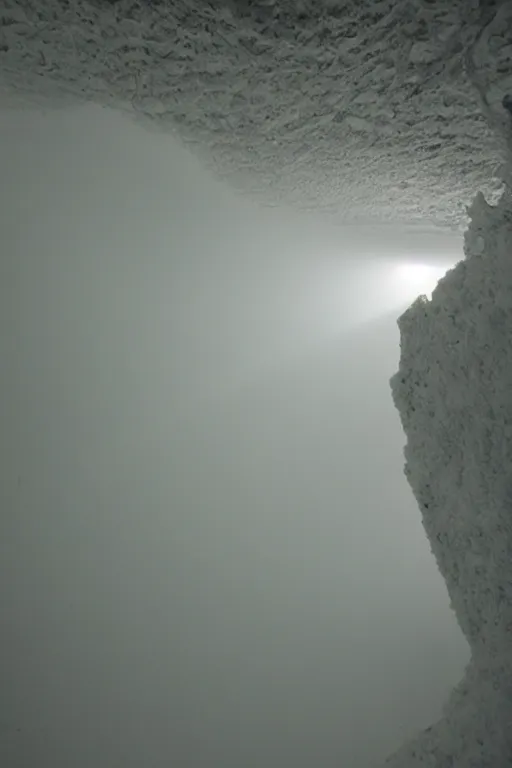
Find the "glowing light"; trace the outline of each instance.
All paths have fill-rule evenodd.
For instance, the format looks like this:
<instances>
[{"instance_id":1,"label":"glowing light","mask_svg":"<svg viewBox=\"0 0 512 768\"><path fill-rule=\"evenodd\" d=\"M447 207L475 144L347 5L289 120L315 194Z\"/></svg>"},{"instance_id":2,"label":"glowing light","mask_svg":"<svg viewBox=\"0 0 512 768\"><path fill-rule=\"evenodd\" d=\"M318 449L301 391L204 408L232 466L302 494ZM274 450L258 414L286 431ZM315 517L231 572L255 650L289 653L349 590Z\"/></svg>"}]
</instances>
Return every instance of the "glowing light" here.
<instances>
[{"instance_id":1,"label":"glowing light","mask_svg":"<svg viewBox=\"0 0 512 768\"><path fill-rule=\"evenodd\" d=\"M399 291L402 295L404 300L412 300L417 296L422 294L430 298L431 294L438 282L446 273L448 267L436 265L410 262L397 265L395 273Z\"/></svg>"}]
</instances>

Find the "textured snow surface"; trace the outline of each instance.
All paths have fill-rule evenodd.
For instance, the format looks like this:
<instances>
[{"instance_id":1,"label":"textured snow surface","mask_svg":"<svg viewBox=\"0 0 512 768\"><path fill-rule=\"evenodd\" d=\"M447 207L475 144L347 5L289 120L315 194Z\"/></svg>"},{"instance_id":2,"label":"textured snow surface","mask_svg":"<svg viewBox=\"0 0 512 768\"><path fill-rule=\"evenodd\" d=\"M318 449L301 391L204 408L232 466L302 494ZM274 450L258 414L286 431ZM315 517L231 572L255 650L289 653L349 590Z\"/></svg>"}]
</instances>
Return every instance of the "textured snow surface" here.
<instances>
[{"instance_id":1,"label":"textured snow surface","mask_svg":"<svg viewBox=\"0 0 512 768\"><path fill-rule=\"evenodd\" d=\"M445 718L403 748L385 764L397 768L412 768L417 765L465 768L512 766L512 342L512 195L506 190L496 207L489 206L479 193L470 210L471 223L465 237L465 259L446 275L433 292L431 301L420 297L400 319L401 357L399 369L390 383L406 435L406 475L419 505L426 533L449 592L451 604L473 653L464 679L445 707Z\"/></svg>"},{"instance_id":2,"label":"textured snow surface","mask_svg":"<svg viewBox=\"0 0 512 768\"><path fill-rule=\"evenodd\" d=\"M445 717L403 747L385 763L390 768L425 766L468 768L512 766L512 342L512 205L509 185L501 196L500 150L512 117L501 102L512 90L512 2L484 0L277 1L200 0L91 2L76 0L3 0L0 10L0 105L64 107L88 101L123 110L150 127L176 134L229 183L271 204L284 203L329 214L341 221L389 221L456 228L466 224L466 208L477 188L483 191L473 203L465 243L466 258L442 280L429 301L420 298L401 318L401 362L391 386L406 434L406 473L421 510L424 526L461 627L473 651L465 677L445 706Z\"/></svg>"},{"instance_id":3,"label":"textured snow surface","mask_svg":"<svg viewBox=\"0 0 512 768\"><path fill-rule=\"evenodd\" d=\"M479 188L494 202L499 194L497 140L482 111L481 97L468 77L469 66L491 108L512 92L512 4L507 0L322 0L93 0L3 0L0 9L0 104L18 106L35 102L48 106L67 105L87 100L127 111L149 125L178 134L224 179L269 204L285 203L327 214L342 222L387 221L458 228L465 224L465 208Z\"/></svg>"}]
</instances>

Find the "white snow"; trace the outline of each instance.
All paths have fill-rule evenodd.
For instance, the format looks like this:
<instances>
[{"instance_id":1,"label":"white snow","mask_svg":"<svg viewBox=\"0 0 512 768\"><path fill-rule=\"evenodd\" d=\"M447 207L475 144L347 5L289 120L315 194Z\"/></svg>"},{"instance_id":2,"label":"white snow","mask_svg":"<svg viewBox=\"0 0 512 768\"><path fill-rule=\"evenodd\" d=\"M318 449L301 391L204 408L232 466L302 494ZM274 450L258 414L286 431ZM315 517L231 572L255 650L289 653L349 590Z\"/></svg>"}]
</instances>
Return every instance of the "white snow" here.
<instances>
[{"instance_id":1,"label":"white snow","mask_svg":"<svg viewBox=\"0 0 512 768\"><path fill-rule=\"evenodd\" d=\"M471 222L465 237L465 258L440 281L430 301L421 296L400 319L401 355L399 369L391 381L393 396L407 436L405 472L421 511L424 526L441 574L445 580L453 610L473 652L463 681L446 704L444 718L397 752L385 765L395 768L411 768L422 765L464 768L512 765L512 584L512 350L510 330L512 322L512 198L508 187L497 206L489 206L480 192L469 210Z\"/></svg>"},{"instance_id":2,"label":"white snow","mask_svg":"<svg viewBox=\"0 0 512 768\"><path fill-rule=\"evenodd\" d=\"M508 0L470 3L466 0L375 0L371 3L358 0L304 0L300 4L286 0L120 0L109 2L98 0L3 0L0 12L0 104L20 106L34 101L47 107L90 101L124 110L148 125L176 134L229 183L268 203L290 202L296 207L321 212L341 222L373 221L460 228L466 223L465 210L477 188L494 202L499 195L495 134L490 131L480 108L478 95L467 76L468 52L476 42L472 64L481 75L493 106L511 89L510 46L512 19Z\"/></svg>"},{"instance_id":3,"label":"white snow","mask_svg":"<svg viewBox=\"0 0 512 768\"><path fill-rule=\"evenodd\" d=\"M473 654L464 679L446 704L444 717L388 759L389 768L424 766L471 768L512 766L512 519L509 511L512 499L512 209L510 184L501 195L501 181L511 178L499 168L499 152L510 139L510 116L499 107L504 95L512 91L512 6L509 1L449 0L302 1L175 0L101 2L97 0L3 0L0 12L0 105L17 107L35 103L54 108L89 101L126 111L139 121L177 135L230 184L275 205L285 202L329 215L342 222L379 221L458 228L467 224L466 207L478 189L465 242L466 257L439 284L429 300L420 297L400 319L402 342L400 367L391 384L406 434L406 474L418 502L434 556L447 585L451 603Z\"/></svg>"}]
</instances>

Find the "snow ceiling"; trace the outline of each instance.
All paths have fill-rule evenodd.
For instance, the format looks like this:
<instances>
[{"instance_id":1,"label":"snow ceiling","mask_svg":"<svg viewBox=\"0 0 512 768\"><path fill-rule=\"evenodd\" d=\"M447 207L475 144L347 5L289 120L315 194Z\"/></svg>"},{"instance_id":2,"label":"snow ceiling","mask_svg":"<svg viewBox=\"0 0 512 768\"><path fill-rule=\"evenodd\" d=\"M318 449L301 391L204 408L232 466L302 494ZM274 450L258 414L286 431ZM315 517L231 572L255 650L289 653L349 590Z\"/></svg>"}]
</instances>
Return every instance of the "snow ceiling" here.
<instances>
[{"instance_id":1,"label":"snow ceiling","mask_svg":"<svg viewBox=\"0 0 512 768\"><path fill-rule=\"evenodd\" d=\"M489 97L499 99L512 90L511 74L512 38L503 31L508 1L494 0L264 0L3 0L0 11L0 98L3 104L57 106L89 101L126 111L152 126L176 134L229 183L268 204L288 204L326 214L341 222L373 221L459 228L466 222L465 210L478 188L492 202L498 195L496 139L483 117L478 96L467 78L467 53L471 50Z\"/></svg>"}]
</instances>

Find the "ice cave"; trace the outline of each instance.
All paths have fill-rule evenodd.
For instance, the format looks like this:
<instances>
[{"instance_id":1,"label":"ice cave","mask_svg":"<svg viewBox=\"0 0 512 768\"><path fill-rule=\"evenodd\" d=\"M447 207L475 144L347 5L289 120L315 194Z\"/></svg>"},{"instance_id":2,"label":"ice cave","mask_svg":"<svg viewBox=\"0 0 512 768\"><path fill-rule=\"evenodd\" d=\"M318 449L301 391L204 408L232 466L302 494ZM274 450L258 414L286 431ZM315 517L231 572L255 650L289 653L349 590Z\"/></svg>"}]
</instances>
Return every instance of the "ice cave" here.
<instances>
[{"instance_id":1,"label":"ice cave","mask_svg":"<svg viewBox=\"0 0 512 768\"><path fill-rule=\"evenodd\" d=\"M196 159L205 171L239 196L279 214L281 208L356 229L392 227L406 238L421 233L459 238L464 256L440 278L429 296L421 295L399 316L400 360L386 394L405 433L405 476L458 626L472 654L461 679L444 703L442 716L407 737L405 744L373 764L397 768L504 768L512 765L512 517L506 506L512 497L512 3L508 0L87 0L2 0L0 7L0 112L62 114L89 105L114 111L160 142L167 134ZM99 740L97 750L66 764L106 768ZM4 760L5 768L30 768L28 753L12 748ZM209 763L207 743L202 758L183 758L182 767L229 766L218 756ZM139 754L138 765L165 765L158 755ZM274 734L275 749L265 765L279 765L279 734ZM371 743L375 724L369 721L363 739ZM342 762L348 768L364 768L347 757ZM240 764L252 765L240 745ZM332 764L318 754L314 767ZM115 765L129 766L131 757L125 755ZM2 713L3 737L11 727ZM40 733L37 744L56 737ZM33 279L45 283L43 267ZM35 686L52 686L36 676ZM14 688L7 711L18 699ZM51 429L49 416L39 430ZM373 697L368 682L363 696Z\"/></svg>"}]
</instances>

